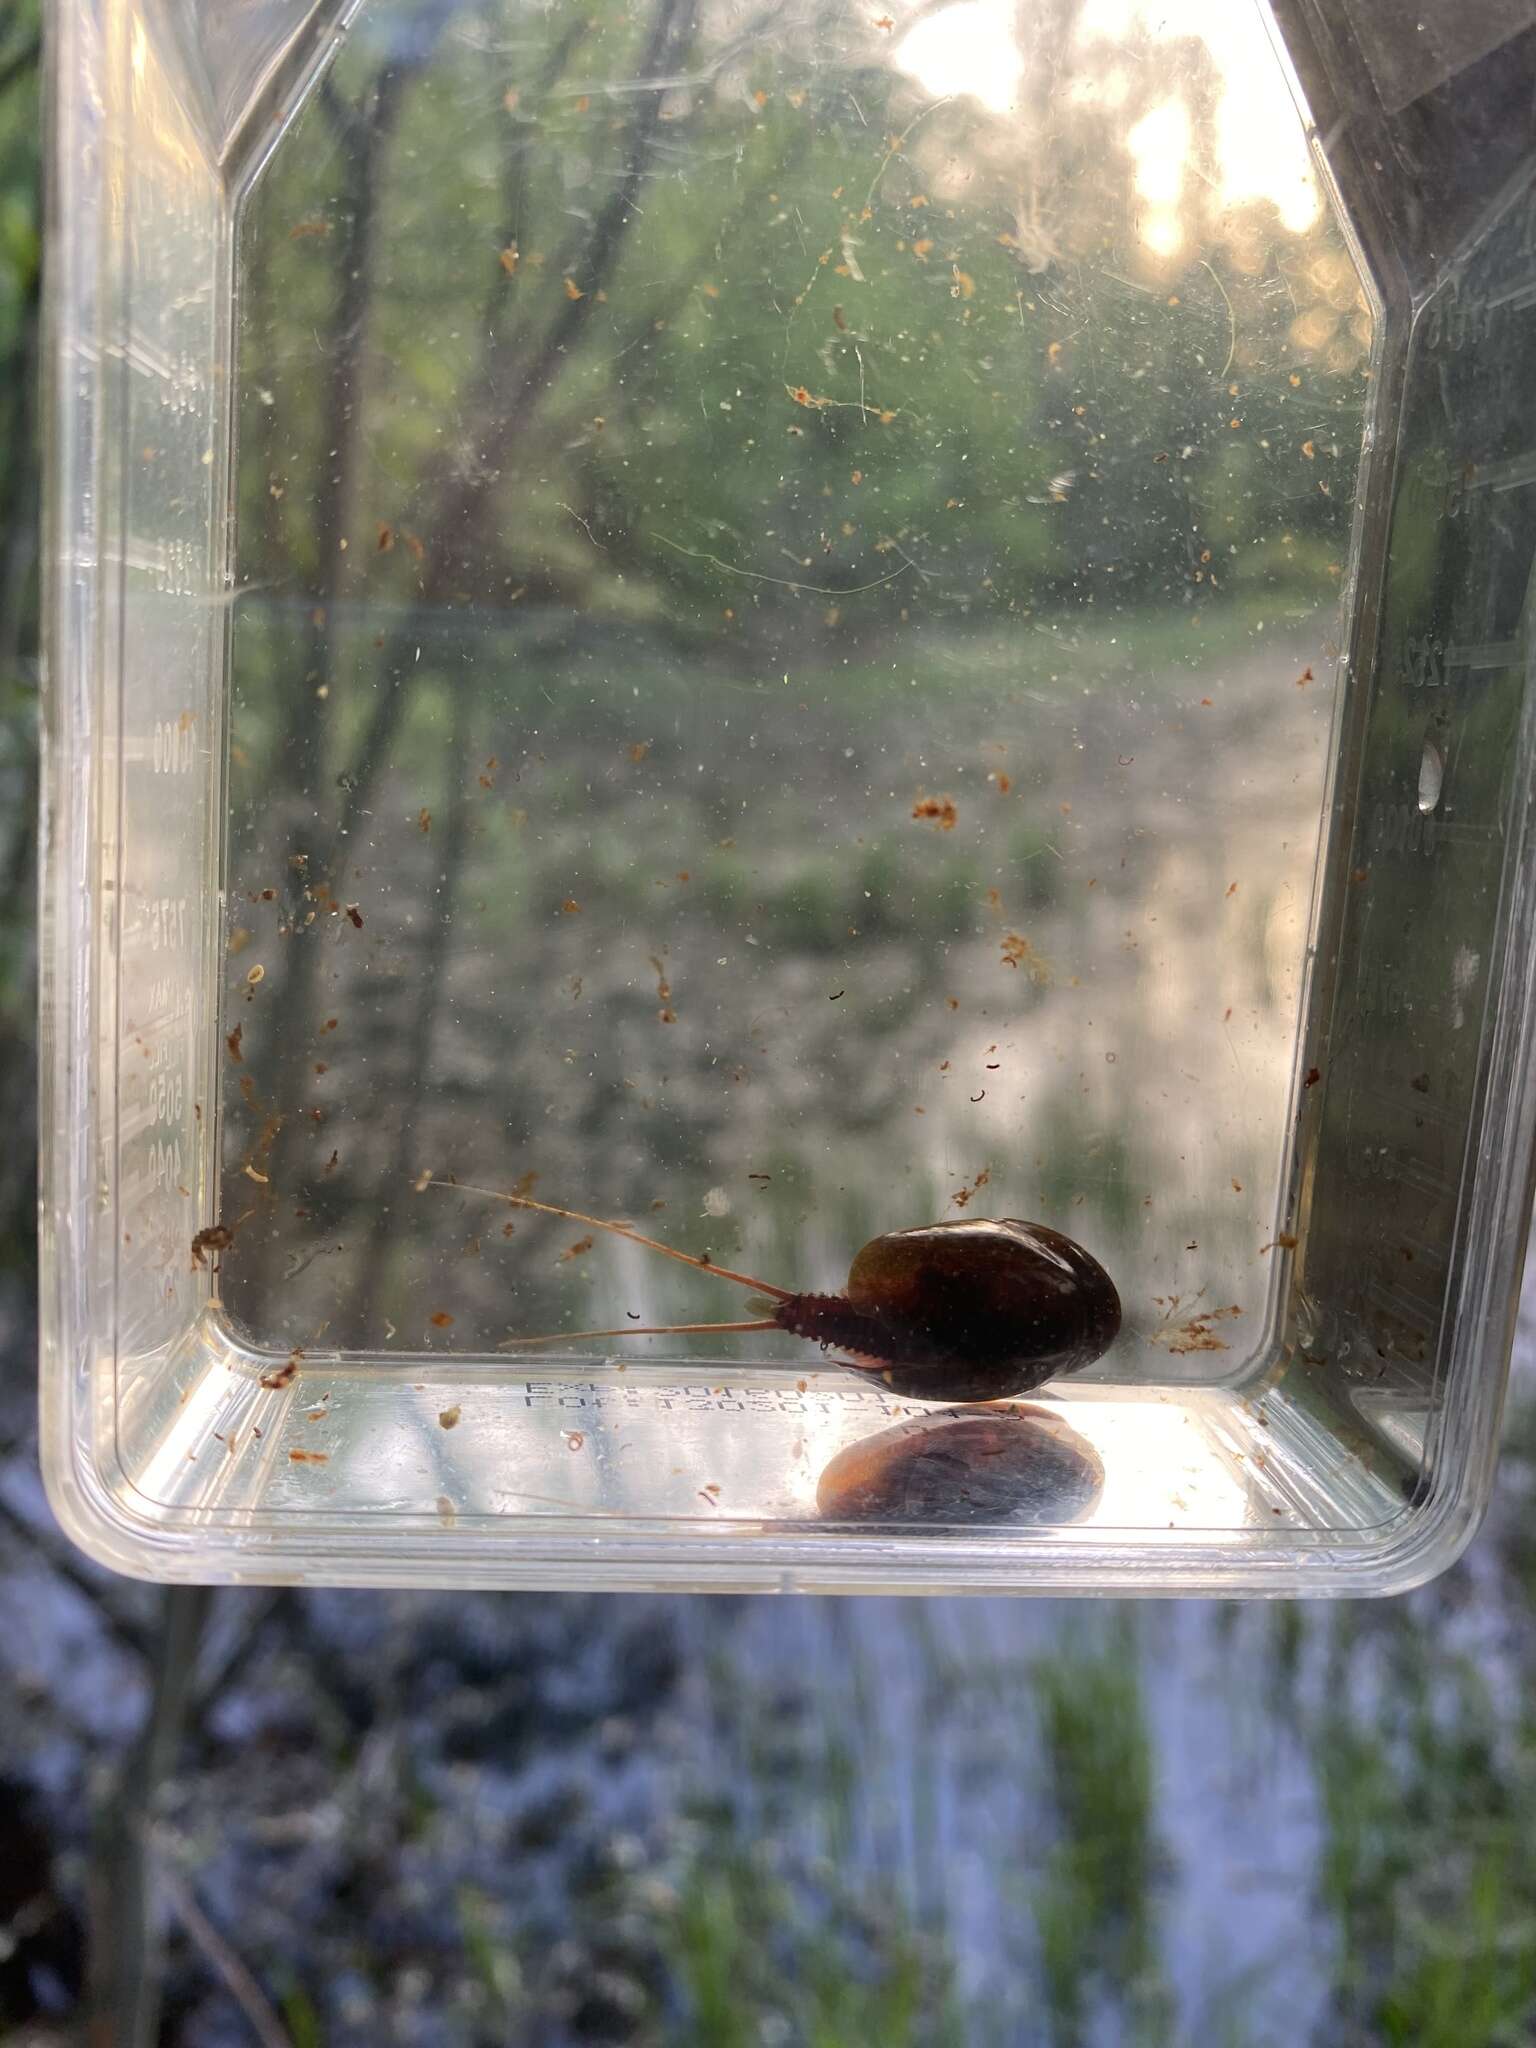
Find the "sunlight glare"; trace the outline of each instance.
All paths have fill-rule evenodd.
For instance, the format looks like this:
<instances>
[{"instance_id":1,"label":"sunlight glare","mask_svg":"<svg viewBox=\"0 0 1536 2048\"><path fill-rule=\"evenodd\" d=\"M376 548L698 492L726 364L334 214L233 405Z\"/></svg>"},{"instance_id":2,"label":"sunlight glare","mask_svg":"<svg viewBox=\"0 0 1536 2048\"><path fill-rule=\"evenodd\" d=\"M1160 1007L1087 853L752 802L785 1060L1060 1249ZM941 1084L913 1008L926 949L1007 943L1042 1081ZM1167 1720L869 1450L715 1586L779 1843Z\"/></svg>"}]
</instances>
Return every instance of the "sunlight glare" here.
<instances>
[{"instance_id":1,"label":"sunlight glare","mask_svg":"<svg viewBox=\"0 0 1536 2048\"><path fill-rule=\"evenodd\" d=\"M1266 198L1273 204L1286 230L1302 234L1318 220L1323 207L1298 113L1257 7L1248 0L1139 0L1087 0L1079 18L1076 39L1080 48L1095 42L1126 43L1138 30L1158 40L1197 38L1205 43L1222 83L1215 114L1217 198L1227 208Z\"/></svg>"},{"instance_id":2,"label":"sunlight glare","mask_svg":"<svg viewBox=\"0 0 1536 2048\"><path fill-rule=\"evenodd\" d=\"M970 95L998 114L1013 110L1024 65L1015 39L1013 7L1002 0L958 0L956 4L924 18L901 40L895 53L895 62L935 98Z\"/></svg>"},{"instance_id":3,"label":"sunlight glare","mask_svg":"<svg viewBox=\"0 0 1536 2048\"><path fill-rule=\"evenodd\" d=\"M1073 36L1081 68L1066 90L1075 102L1117 106L1125 95L1124 63L1111 53L1143 36L1162 43L1184 38L1204 42L1220 82L1213 118L1215 162L1201 169L1190 162L1195 136L1187 108L1172 98L1138 122L1125 140L1136 165L1136 189L1149 206L1139 231L1144 245L1158 256L1173 255L1187 237L1176 215L1190 171L1195 168L1224 210L1267 199L1288 232L1300 235L1316 223L1323 208L1300 118L1256 4L1241 0L1084 0ZM998 115L1015 111L1025 64L1019 48L1012 0L959 0L917 21L895 47L894 62L935 98L970 96Z\"/></svg>"},{"instance_id":4,"label":"sunlight glare","mask_svg":"<svg viewBox=\"0 0 1536 2048\"><path fill-rule=\"evenodd\" d=\"M1184 189L1191 137L1191 122L1182 100L1169 99L1145 115L1127 134L1126 146L1136 165L1135 188L1139 196L1149 202L1149 210L1138 218L1139 239L1152 254L1164 259L1177 255L1185 239L1177 208Z\"/></svg>"},{"instance_id":5,"label":"sunlight glare","mask_svg":"<svg viewBox=\"0 0 1536 2048\"><path fill-rule=\"evenodd\" d=\"M1162 209L1175 207L1183 191L1190 140L1190 120L1182 101L1169 99L1151 111L1129 131L1125 143L1136 164L1135 186L1140 195Z\"/></svg>"},{"instance_id":6,"label":"sunlight glare","mask_svg":"<svg viewBox=\"0 0 1536 2048\"><path fill-rule=\"evenodd\" d=\"M1161 258L1168 258L1178 254L1184 243L1184 231L1176 213L1166 209L1157 208L1142 218L1138 226L1140 241L1155 255Z\"/></svg>"}]
</instances>

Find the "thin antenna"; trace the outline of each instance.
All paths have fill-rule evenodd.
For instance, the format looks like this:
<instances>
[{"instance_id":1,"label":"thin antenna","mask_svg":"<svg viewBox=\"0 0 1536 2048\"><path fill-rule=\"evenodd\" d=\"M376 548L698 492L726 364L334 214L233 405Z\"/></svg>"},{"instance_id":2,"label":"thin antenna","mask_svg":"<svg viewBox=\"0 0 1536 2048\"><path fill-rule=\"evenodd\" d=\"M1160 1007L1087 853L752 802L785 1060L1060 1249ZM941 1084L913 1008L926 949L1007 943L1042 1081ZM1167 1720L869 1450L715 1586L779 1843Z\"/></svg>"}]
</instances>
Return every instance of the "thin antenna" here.
<instances>
[{"instance_id":1,"label":"thin antenna","mask_svg":"<svg viewBox=\"0 0 1536 2048\"><path fill-rule=\"evenodd\" d=\"M782 1325L773 1319L693 1323L665 1326L629 1326L619 1329L561 1331L539 1336L516 1337L504 1340L496 1347L502 1351L518 1346L546 1343L559 1343L598 1338L644 1336L659 1334L756 1331L781 1329Z\"/></svg>"},{"instance_id":2,"label":"thin antenna","mask_svg":"<svg viewBox=\"0 0 1536 2048\"><path fill-rule=\"evenodd\" d=\"M709 1259L688 1254L638 1232L628 1225L595 1217L589 1214L527 1197L451 1180L432 1179L425 1185L476 1194L511 1205L585 1224L621 1237L678 1261L781 1300L794 1299L792 1291L716 1264ZM620 1333L595 1332L587 1334L625 1334ZM767 1327L763 1325L744 1325L739 1327Z\"/></svg>"}]
</instances>

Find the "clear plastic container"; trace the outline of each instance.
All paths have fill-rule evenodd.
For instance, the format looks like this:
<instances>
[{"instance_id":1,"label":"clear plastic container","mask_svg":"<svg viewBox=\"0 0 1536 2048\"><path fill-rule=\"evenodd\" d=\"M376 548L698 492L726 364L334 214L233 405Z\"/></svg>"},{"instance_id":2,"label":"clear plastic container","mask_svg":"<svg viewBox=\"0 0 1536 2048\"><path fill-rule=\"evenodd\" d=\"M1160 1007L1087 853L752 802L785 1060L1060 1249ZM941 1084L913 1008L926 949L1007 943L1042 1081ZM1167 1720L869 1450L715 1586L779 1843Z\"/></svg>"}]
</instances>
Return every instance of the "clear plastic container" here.
<instances>
[{"instance_id":1,"label":"clear plastic container","mask_svg":"<svg viewBox=\"0 0 1536 2048\"><path fill-rule=\"evenodd\" d=\"M1515 0L1402 13L1384 0L910 6L547 8L435 0L82 0L53 14L51 628L46 839L44 1465L63 1525L105 1563L155 1578L435 1585L1361 1594L1403 1588L1448 1563L1473 1530L1490 1483L1531 1180L1531 721L1526 618L1536 527L1536 201L1528 121L1536 37ZM562 1341L562 1330L754 1319L741 1289L606 1231L440 1184L457 1180L606 1218L782 1288L836 1290L866 1238L943 1218L1025 1216L1071 1234L1113 1274L1125 1312L1117 1344L1008 1414L912 1401L778 1330Z\"/></svg>"}]
</instances>

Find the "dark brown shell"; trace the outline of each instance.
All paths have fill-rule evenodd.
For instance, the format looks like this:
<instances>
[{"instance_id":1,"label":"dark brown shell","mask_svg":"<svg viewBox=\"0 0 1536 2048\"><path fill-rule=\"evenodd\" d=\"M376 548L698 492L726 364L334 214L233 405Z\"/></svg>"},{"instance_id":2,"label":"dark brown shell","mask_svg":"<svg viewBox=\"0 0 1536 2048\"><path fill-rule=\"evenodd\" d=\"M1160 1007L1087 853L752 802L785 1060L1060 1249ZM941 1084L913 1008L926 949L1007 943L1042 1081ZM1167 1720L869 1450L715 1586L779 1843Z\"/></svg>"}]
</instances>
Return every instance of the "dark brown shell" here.
<instances>
[{"instance_id":1,"label":"dark brown shell","mask_svg":"<svg viewBox=\"0 0 1536 2048\"><path fill-rule=\"evenodd\" d=\"M1057 1375L1078 1371L1102 1355L1118 1334L1122 1312L1117 1292L1106 1271L1079 1243L1049 1227L1016 1219L965 1219L885 1233L861 1248L850 1269L846 1299L880 1337L866 1352L893 1393L919 1399L989 1400L1028 1392Z\"/></svg>"}]
</instances>

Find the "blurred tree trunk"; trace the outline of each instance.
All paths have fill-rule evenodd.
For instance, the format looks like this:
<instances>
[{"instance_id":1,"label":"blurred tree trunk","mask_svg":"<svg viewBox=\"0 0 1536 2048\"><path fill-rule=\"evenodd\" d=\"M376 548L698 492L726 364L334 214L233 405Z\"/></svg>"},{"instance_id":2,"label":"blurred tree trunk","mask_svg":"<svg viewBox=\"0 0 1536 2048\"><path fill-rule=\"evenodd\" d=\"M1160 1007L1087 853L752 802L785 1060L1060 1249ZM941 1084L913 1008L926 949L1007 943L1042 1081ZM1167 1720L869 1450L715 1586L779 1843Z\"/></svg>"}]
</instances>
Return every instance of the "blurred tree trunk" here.
<instances>
[{"instance_id":1,"label":"blurred tree trunk","mask_svg":"<svg viewBox=\"0 0 1536 2048\"><path fill-rule=\"evenodd\" d=\"M149 1862L149 1834L158 1793L177 1762L194 1694L199 1650L214 1594L209 1587L173 1587L164 1592L152 1658L152 1689L143 1727L100 1808L93 1848L90 1887L89 2048L152 2048L158 2038L162 1991L161 1932Z\"/></svg>"},{"instance_id":2,"label":"blurred tree trunk","mask_svg":"<svg viewBox=\"0 0 1536 2048\"><path fill-rule=\"evenodd\" d=\"M587 289L565 301L541 332L487 315L479 364L465 386L462 430L420 484L421 524L434 543L416 598L378 655L379 697L340 780L344 793L330 846L308 870L313 880L345 895L344 863L375 799L410 699L422 619L450 603L459 588L495 588L502 564L495 501L517 443L533 437L535 418L553 391L616 270L637 215L637 198L653 165L667 83L684 69L697 31L697 0L656 0L637 60L634 104L609 188L591 220L570 231L550 261L555 274L581 274ZM327 703L309 682L334 658L331 607L345 586L340 545L363 397L365 317L379 243L371 192L412 75L421 76L445 18L432 7L410 73L397 64L350 109L332 95L327 112L359 176L347 188L351 239L342 246L324 446L340 452L316 511L316 560L328 565L309 662L302 664L289 729L306 733L312 793L329 785ZM290 1062L271 1094L271 1141L263 1167L273 1187L292 1188L305 1134L300 1115L310 1079L306 1065ZM285 1251L279 1232L247 1240L241 1277L251 1301L271 1298ZM308 1014L322 958L313 941L294 945L281 996L289 1015ZM590 26L581 16L550 54L538 89L551 91ZM394 1228L387 1208L376 1225L366 1269L371 1287ZM412 1040L429 1039L437 997L420 1004ZM460 838L450 888L456 885L465 842ZM293 857L309 857L308 834Z\"/></svg>"}]
</instances>

